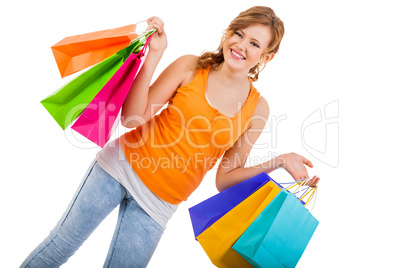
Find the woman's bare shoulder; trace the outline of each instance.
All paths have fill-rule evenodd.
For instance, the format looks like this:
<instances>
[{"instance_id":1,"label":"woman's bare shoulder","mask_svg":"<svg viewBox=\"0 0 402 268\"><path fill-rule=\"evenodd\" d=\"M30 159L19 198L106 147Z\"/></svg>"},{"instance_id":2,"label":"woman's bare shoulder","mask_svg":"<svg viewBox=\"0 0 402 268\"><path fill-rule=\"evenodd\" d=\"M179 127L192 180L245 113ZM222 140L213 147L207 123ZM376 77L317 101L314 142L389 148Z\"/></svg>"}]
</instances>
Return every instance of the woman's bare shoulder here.
<instances>
[{"instance_id":1,"label":"woman's bare shoulder","mask_svg":"<svg viewBox=\"0 0 402 268\"><path fill-rule=\"evenodd\" d=\"M190 69L195 69L196 65L197 67L198 59L199 57L194 55L188 54L186 55L184 55L178 58L177 61L181 63L183 66L184 67Z\"/></svg>"},{"instance_id":2,"label":"woman's bare shoulder","mask_svg":"<svg viewBox=\"0 0 402 268\"><path fill-rule=\"evenodd\" d=\"M257 116L261 117L265 119L264 121L266 121L267 120L270 113L270 110L269 105L266 99L262 96L260 96L256 107L254 111L254 116Z\"/></svg>"},{"instance_id":3,"label":"woman's bare shoulder","mask_svg":"<svg viewBox=\"0 0 402 268\"><path fill-rule=\"evenodd\" d=\"M176 60L179 65L180 65L180 70L185 73L184 74L184 79L181 85L185 85L191 82L195 76L198 70L197 67L198 60L198 56L192 55L185 55L183 56L182 56Z\"/></svg>"}]
</instances>

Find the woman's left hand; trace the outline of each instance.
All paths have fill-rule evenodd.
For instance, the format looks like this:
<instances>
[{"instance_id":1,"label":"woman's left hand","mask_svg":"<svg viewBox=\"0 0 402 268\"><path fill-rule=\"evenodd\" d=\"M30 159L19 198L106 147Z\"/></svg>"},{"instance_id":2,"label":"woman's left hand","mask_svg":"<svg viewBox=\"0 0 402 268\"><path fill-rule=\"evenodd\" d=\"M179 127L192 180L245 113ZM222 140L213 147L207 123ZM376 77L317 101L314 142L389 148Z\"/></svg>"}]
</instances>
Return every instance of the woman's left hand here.
<instances>
[{"instance_id":1,"label":"woman's left hand","mask_svg":"<svg viewBox=\"0 0 402 268\"><path fill-rule=\"evenodd\" d=\"M308 170L307 172L306 166L312 168L313 166L312 162L304 157L295 153L287 153L289 154L285 154L278 156L278 159L280 166L284 168L294 179L296 181L307 179L307 185L313 187L317 187L317 185L320 179L318 176L313 176L313 178L309 179Z\"/></svg>"}]
</instances>

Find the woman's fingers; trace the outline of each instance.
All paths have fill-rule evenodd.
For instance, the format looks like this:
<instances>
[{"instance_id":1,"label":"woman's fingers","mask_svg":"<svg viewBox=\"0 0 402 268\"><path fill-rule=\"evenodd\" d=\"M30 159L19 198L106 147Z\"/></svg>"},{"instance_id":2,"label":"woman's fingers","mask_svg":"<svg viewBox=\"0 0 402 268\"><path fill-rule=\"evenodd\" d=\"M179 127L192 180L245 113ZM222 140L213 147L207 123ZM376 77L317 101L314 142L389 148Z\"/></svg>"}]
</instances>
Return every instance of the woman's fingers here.
<instances>
[{"instance_id":1,"label":"woman's fingers","mask_svg":"<svg viewBox=\"0 0 402 268\"><path fill-rule=\"evenodd\" d=\"M147 31L152 29L155 28L159 34L163 33L164 23L159 17L158 17L155 16L148 19L147 20L148 26L146 30Z\"/></svg>"},{"instance_id":2,"label":"woman's fingers","mask_svg":"<svg viewBox=\"0 0 402 268\"><path fill-rule=\"evenodd\" d=\"M317 187L317 185L320 179L318 176L314 176L313 178L307 181L306 185L312 187Z\"/></svg>"},{"instance_id":3,"label":"woman's fingers","mask_svg":"<svg viewBox=\"0 0 402 268\"><path fill-rule=\"evenodd\" d=\"M306 180L306 185L313 187L316 187L320 179L319 177L315 176L311 179L308 178L310 178L306 166L313 168L313 165L311 161L304 157L300 155L293 153L288 153L290 154L281 155L281 159L283 159L283 166L294 179L295 181Z\"/></svg>"},{"instance_id":4,"label":"woman's fingers","mask_svg":"<svg viewBox=\"0 0 402 268\"><path fill-rule=\"evenodd\" d=\"M302 157L302 159L303 163L311 168L313 167L313 165L311 161L304 157Z\"/></svg>"}]
</instances>

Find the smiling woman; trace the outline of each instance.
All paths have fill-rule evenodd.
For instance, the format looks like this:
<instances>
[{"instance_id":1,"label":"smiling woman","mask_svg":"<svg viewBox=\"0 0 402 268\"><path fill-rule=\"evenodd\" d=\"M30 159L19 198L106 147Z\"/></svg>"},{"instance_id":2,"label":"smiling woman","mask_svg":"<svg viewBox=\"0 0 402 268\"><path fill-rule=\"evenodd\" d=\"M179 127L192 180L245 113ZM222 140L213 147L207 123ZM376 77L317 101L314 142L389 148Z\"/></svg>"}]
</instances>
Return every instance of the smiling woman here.
<instances>
[{"instance_id":1,"label":"smiling woman","mask_svg":"<svg viewBox=\"0 0 402 268\"><path fill-rule=\"evenodd\" d=\"M236 71L236 64L240 61L244 66L237 66L242 70L249 70L260 63L260 61L266 63L273 59L274 53L264 53L268 48L269 42L271 38L270 35L270 27L260 24L253 24L243 29L238 30L224 42L223 50L225 55L224 56L228 64L233 63L232 71Z\"/></svg>"},{"instance_id":2,"label":"smiling woman","mask_svg":"<svg viewBox=\"0 0 402 268\"><path fill-rule=\"evenodd\" d=\"M260 67L264 67L267 62L272 59L274 54L278 52L280 44L285 32L284 24L271 8L263 6L257 6L242 12L233 20L225 31L218 48L216 52L207 52L200 56L198 64L198 68L205 68L215 63L219 64L224 61L223 48L224 43L228 38L232 38L236 36L241 39L245 37L244 29L245 29L251 26L257 26L259 29L258 35L246 36L251 39L252 39L250 44L257 47L262 50L261 60L249 70L249 76L252 81L257 81L259 72L261 71ZM263 41L267 41L268 44L265 47ZM245 56L240 54L240 57Z\"/></svg>"},{"instance_id":3,"label":"smiling woman","mask_svg":"<svg viewBox=\"0 0 402 268\"><path fill-rule=\"evenodd\" d=\"M304 157L293 153L281 155L256 166L244 167L252 148L263 130L269 114L268 103L251 83L259 78L260 68L272 59L277 51L284 33L283 23L269 7L253 7L239 14L228 27L222 39L217 52L207 52L200 56L186 55L177 59L151 84L155 70L167 46L167 38L164 28L164 23L158 16L148 19L148 30L153 28L157 30L149 44L148 55L127 96L121 112L123 126L133 129L107 145L97 154L96 159L91 165L69 207L52 232L26 259L21 267L57 267L67 261L103 220L116 206L120 206L118 223L103 267L146 267L163 233L167 223L179 204L187 199L200 184L209 170L221 159L216 176L216 188L221 191L263 172L269 173L283 166L296 180L308 178L307 166L312 167L312 163ZM310 181L310 186L316 186L319 178L315 176ZM155 113L168 102L168 106L157 115Z\"/></svg>"}]
</instances>

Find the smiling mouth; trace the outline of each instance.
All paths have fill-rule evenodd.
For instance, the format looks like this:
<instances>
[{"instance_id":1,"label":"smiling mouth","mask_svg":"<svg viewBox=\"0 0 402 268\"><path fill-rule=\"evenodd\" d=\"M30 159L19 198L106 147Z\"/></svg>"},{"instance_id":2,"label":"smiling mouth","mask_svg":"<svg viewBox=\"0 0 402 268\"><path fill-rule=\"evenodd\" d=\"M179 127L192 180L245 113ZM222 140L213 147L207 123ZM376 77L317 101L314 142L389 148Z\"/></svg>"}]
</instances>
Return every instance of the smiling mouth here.
<instances>
[{"instance_id":1,"label":"smiling mouth","mask_svg":"<svg viewBox=\"0 0 402 268\"><path fill-rule=\"evenodd\" d=\"M240 60L244 60L247 59L240 54L235 51L236 50L230 49L231 55L236 59Z\"/></svg>"}]
</instances>

